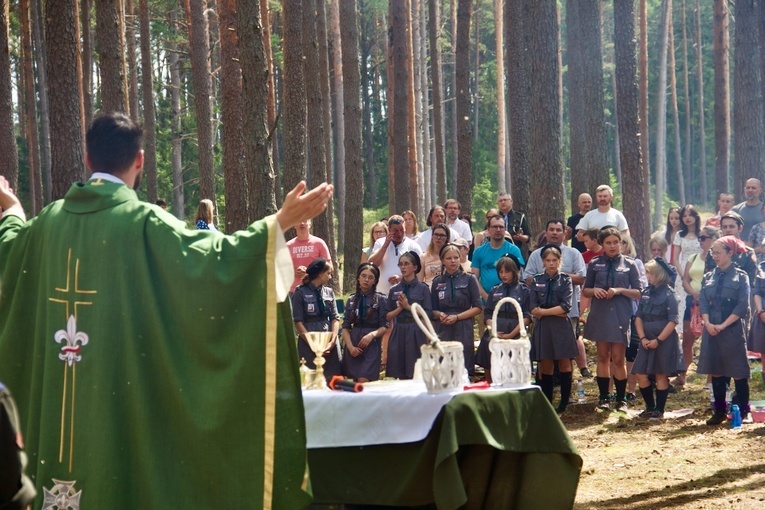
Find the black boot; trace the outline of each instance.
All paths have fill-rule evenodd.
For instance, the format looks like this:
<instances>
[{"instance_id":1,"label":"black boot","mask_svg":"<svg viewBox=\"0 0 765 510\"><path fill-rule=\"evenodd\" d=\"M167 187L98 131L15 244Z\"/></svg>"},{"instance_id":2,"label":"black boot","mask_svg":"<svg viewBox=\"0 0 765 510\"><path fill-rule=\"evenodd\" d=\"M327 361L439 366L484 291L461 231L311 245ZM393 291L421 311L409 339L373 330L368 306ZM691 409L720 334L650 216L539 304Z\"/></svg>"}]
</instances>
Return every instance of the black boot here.
<instances>
[{"instance_id":1,"label":"black boot","mask_svg":"<svg viewBox=\"0 0 765 510\"><path fill-rule=\"evenodd\" d=\"M561 390L561 399L559 405L556 409L557 414L562 414L565 410L570 400L571 391L572 387L572 372L560 372L561 384L560 386Z\"/></svg>"}]
</instances>

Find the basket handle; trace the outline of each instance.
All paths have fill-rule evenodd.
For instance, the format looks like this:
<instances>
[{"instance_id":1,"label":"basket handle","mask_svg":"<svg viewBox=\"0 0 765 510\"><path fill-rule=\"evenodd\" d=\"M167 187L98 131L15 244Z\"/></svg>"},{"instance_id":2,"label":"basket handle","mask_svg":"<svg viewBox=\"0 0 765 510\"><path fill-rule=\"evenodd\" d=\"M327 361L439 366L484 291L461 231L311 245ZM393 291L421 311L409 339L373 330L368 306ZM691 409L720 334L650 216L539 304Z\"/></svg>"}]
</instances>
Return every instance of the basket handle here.
<instances>
[{"instance_id":1,"label":"basket handle","mask_svg":"<svg viewBox=\"0 0 765 510\"><path fill-rule=\"evenodd\" d=\"M440 350L439 339L435 331L431 321L423 307L417 303L411 303L411 312L415 321L418 326L425 334L429 341L429 345Z\"/></svg>"},{"instance_id":2,"label":"basket handle","mask_svg":"<svg viewBox=\"0 0 765 510\"><path fill-rule=\"evenodd\" d=\"M491 328L492 338L498 338L497 333L497 320L500 309L503 304L509 302L513 304L516 310L517 315L519 319L520 331L521 339L527 339L528 337L527 331L524 323L522 310L518 301L512 297L504 297L497 302L494 309Z\"/></svg>"}]
</instances>

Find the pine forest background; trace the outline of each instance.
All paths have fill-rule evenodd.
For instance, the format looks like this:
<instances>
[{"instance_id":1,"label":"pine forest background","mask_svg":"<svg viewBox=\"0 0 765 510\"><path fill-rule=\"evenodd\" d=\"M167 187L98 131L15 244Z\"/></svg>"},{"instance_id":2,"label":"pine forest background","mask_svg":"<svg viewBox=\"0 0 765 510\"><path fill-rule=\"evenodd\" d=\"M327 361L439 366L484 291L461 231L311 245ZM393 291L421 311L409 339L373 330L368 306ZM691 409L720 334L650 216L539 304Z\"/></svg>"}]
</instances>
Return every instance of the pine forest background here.
<instances>
[{"instance_id":1,"label":"pine forest background","mask_svg":"<svg viewBox=\"0 0 765 510\"><path fill-rule=\"evenodd\" d=\"M314 231L349 260L357 260L368 239L363 215L379 217L412 209L423 222L430 206L455 196L475 219L495 204L498 191L512 191L517 209L527 212L537 235L548 218L569 216L578 194L610 181L642 252L650 233L661 226L668 205L691 203L710 211L719 192L732 191L740 201L746 177L765 179L765 0L16 0L4 0L1 15L4 50L0 56L0 172L14 183L31 217L66 192L72 182L88 177L83 162L84 131L96 111L125 111L145 126L146 166L139 196L147 201L166 200L173 215L192 220L200 198L217 202L222 231L232 232L277 209L284 192L304 177L312 186L328 179L336 185L335 199L327 214L314 220ZM354 271L346 271L345 288L349 288Z\"/></svg>"}]
</instances>

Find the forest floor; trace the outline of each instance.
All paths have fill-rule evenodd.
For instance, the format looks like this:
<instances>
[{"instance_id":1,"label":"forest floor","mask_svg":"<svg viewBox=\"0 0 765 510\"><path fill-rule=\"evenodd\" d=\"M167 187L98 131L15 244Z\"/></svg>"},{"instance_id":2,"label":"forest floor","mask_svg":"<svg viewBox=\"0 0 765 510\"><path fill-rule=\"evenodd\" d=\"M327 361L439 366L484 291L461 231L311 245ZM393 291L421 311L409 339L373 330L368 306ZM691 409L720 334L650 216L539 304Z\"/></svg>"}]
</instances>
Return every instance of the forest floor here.
<instances>
[{"instance_id":1,"label":"forest floor","mask_svg":"<svg viewBox=\"0 0 765 510\"><path fill-rule=\"evenodd\" d=\"M595 411L597 389L594 378L585 381L587 403L570 405L561 418L584 461L575 506L576 510L617 508L623 510L670 508L690 509L749 508L765 509L765 423L744 424L741 428L731 430L729 422L717 427L706 426L705 421L709 416L710 392L704 389L706 377L696 373L693 363L684 389L669 395L666 411L693 409L692 413L684 417L652 422L623 413ZM765 399L765 386L759 372L750 381L752 401ZM631 409L642 410L644 405L639 395ZM751 361L752 369L761 370L761 362Z\"/></svg>"}]
</instances>

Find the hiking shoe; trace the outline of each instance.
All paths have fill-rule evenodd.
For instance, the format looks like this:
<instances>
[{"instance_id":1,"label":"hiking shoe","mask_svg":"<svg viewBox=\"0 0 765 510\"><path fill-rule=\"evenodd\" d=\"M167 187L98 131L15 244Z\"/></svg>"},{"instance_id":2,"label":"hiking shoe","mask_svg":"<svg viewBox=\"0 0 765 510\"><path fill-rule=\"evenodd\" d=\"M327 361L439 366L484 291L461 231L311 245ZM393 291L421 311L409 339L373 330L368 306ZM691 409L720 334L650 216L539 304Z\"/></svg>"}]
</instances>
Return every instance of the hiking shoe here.
<instances>
[{"instance_id":1,"label":"hiking shoe","mask_svg":"<svg viewBox=\"0 0 765 510\"><path fill-rule=\"evenodd\" d=\"M625 412L628 410L629 406L627 401L625 400L621 400L616 403L615 408L616 411Z\"/></svg>"},{"instance_id":2,"label":"hiking shoe","mask_svg":"<svg viewBox=\"0 0 765 510\"><path fill-rule=\"evenodd\" d=\"M649 419L651 421L660 421L664 419L664 411L654 410L651 415Z\"/></svg>"},{"instance_id":3,"label":"hiking shoe","mask_svg":"<svg viewBox=\"0 0 765 510\"><path fill-rule=\"evenodd\" d=\"M611 406L610 405L610 398L606 397L604 398L599 399L598 403L597 408L603 410L610 410Z\"/></svg>"},{"instance_id":4,"label":"hiking shoe","mask_svg":"<svg viewBox=\"0 0 765 510\"><path fill-rule=\"evenodd\" d=\"M645 409L645 410L641 412L638 416L638 418L645 419L649 418L653 415L654 411L653 409Z\"/></svg>"},{"instance_id":5,"label":"hiking shoe","mask_svg":"<svg viewBox=\"0 0 765 510\"><path fill-rule=\"evenodd\" d=\"M742 424L749 424L753 423L753 419L750 413L742 411L741 414L741 418Z\"/></svg>"},{"instance_id":6,"label":"hiking shoe","mask_svg":"<svg viewBox=\"0 0 765 510\"><path fill-rule=\"evenodd\" d=\"M555 408L556 414L561 415L565 412L567 406L559 405Z\"/></svg>"},{"instance_id":7,"label":"hiking shoe","mask_svg":"<svg viewBox=\"0 0 765 510\"><path fill-rule=\"evenodd\" d=\"M722 424L727 418L727 414L723 411L715 411L712 417L707 420L705 424L712 426Z\"/></svg>"},{"instance_id":8,"label":"hiking shoe","mask_svg":"<svg viewBox=\"0 0 765 510\"><path fill-rule=\"evenodd\" d=\"M585 367L580 370L580 374L582 378L593 378L594 376L590 370L586 367Z\"/></svg>"},{"instance_id":9,"label":"hiking shoe","mask_svg":"<svg viewBox=\"0 0 765 510\"><path fill-rule=\"evenodd\" d=\"M626 394L626 398L627 402L633 402L636 400L636 396L635 393L629 392Z\"/></svg>"}]
</instances>

